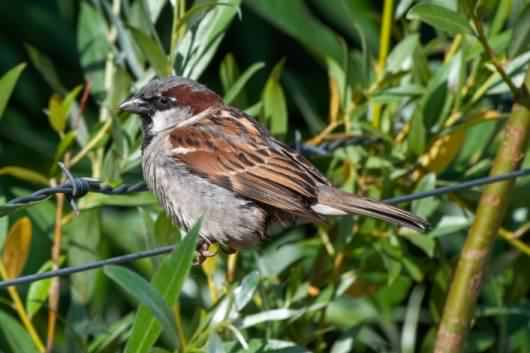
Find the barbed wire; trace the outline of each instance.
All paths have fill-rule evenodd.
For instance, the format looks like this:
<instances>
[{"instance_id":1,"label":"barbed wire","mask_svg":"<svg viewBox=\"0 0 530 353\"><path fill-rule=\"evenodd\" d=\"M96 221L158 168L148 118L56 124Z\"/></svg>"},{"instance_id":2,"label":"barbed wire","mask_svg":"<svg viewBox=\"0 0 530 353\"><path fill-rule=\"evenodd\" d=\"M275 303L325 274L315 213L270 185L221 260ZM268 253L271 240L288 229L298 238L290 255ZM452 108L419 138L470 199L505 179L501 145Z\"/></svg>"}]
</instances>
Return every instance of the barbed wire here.
<instances>
[{"instance_id":1,"label":"barbed wire","mask_svg":"<svg viewBox=\"0 0 530 353\"><path fill-rule=\"evenodd\" d=\"M91 192L113 195L122 195L137 192L148 191L144 181L133 184L124 184L114 188L95 179L82 177L74 177L61 163L60 166L67 178L66 182L58 186L41 189L31 194L10 200L6 205L15 206L22 206L46 199L58 193L63 193L70 202L74 211L79 212L75 200ZM29 275L7 280L0 282L0 289L34 282L55 277L61 277L102 267L113 264L120 264L137 260L144 258L156 256L171 252L175 245L169 245L93 262L82 265ZM530 175L530 168L500 175L488 177L478 178L453 185L437 188L432 190L395 197L383 200L386 204L397 204L455 192L480 186Z\"/></svg>"}]
</instances>

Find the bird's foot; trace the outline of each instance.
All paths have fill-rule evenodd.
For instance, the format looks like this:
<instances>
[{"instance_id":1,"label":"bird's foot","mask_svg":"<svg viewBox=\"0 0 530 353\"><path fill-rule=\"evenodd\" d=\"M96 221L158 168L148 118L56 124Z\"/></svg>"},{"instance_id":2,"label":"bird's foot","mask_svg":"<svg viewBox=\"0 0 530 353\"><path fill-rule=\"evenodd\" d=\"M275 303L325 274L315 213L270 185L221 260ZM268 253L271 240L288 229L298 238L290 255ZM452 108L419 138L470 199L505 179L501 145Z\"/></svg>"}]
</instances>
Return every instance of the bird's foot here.
<instances>
[{"instance_id":1,"label":"bird's foot","mask_svg":"<svg viewBox=\"0 0 530 353\"><path fill-rule=\"evenodd\" d=\"M211 242L201 238L198 243L197 245L196 252L196 257L193 263L195 265L201 265L207 258L215 256L218 253L209 251L209 247L211 244Z\"/></svg>"}]
</instances>

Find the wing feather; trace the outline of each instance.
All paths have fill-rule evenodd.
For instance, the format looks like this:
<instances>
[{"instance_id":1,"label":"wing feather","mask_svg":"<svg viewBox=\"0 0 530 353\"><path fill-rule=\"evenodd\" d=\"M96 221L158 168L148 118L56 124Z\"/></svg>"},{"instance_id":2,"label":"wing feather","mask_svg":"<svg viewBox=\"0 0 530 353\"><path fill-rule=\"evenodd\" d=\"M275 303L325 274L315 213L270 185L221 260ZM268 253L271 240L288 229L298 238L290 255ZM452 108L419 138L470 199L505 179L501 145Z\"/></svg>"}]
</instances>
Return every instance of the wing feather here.
<instances>
[{"instance_id":1,"label":"wing feather","mask_svg":"<svg viewBox=\"0 0 530 353\"><path fill-rule=\"evenodd\" d=\"M213 183L231 190L245 197L266 205L299 215L318 218L311 207L317 200L318 188L317 184L327 180L310 165L279 142L272 139L256 121L236 110L221 110L186 127L176 128L168 134L168 138L174 158L185 165L192 171L206 178Z\"/></svg>"}]
</instances>

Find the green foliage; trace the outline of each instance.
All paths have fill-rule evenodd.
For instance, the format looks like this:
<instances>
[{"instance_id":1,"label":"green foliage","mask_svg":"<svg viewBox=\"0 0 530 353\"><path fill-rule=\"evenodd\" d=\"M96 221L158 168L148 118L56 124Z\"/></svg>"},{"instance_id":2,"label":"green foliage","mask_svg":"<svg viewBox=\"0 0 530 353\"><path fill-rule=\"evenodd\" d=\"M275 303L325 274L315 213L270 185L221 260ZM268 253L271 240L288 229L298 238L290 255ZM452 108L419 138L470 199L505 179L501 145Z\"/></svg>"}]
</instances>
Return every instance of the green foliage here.
<instances>
[{"instance_id":1,"label":"green foliage","mask_svg":"<svg viewBox=\"0 0 530 353\"><path fill-rule=\"evenodd\" d=\"M182 238L150 192L122 195L88 194L79 200L80 216L54 197L27 205L5 205L5 201L43 186L65 181L56 164L63 161L77 176L93 177L113 185L141 181L141 122L137 117L117 112L119 103L156 75L177 74L200 80L223 96L226 102L252 115L287 144L294 144L298 136L308 144L330 143L342 146L326 156L307 156L338 187L376 200L430 189L488 174L498 147L508 138L499 134L515 100L509 86L493 63L498 63L516 85L520 85L530 62L530 4L526 1L396 1L387 36L381 34L383 6L379 2L306 0L144 1L83 0L50 2L28 1L2 12L5 47L0 54L0 110L1 198L0 217L0 250L7 235L21 217L29 217L34 228L30 247L17 249L28 255L23 274L76 265L167 244L177 244L172 255L136 261L123 267L77 273L54 289L50 279L17 289L21 307L16 307L12 291L0 293L0 342L1 352L39 352L39 340L46 343L51 321L55 327L53 352L116 352L431 352L454 268L477 204L477 189L400 205L429 220L433 227L424 235L365 218L341 217L323 224L278 230L258 248L231 255L220 253L200 267L192 267L199 226ZM468 352L524 352L530 349L528 322L530 299L528 224L530 188L527 180L517 181L503 229L505 236L496 245L466 348ZM476 21L483 25L494 58L478 36ZM50 306L55 297L60 301L56 319ZM377 53L388 44L388 54ZM52 253L52 242L61 249ZM12 28L24 29L14 36Z\"/></svg>"}]
</instances>

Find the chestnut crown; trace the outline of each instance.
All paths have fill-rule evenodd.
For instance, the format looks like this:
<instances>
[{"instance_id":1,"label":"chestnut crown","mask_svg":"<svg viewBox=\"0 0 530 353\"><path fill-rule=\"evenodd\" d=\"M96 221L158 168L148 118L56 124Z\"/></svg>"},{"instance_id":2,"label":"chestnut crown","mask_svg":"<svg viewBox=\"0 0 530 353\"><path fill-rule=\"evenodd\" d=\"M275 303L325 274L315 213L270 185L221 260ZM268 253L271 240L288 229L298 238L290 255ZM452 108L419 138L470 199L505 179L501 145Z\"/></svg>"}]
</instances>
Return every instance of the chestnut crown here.
<instances>
[{"instance_id":1,"label":"chestnut crown","mask_svg":"<svg viewBox=\"0 0 530 353\"><path fill-rule=\"evenodd\" d=\"M120 110L138 114L144 117L152 117L158 112L180 107L189 109L192 114L197 114L214 105L223 104L222 98L205 86L194 81L184 78L176 76L172 76L167 78L156 78L152 80L137 92L120 104Z\"/></svg>"}]
</instances>

